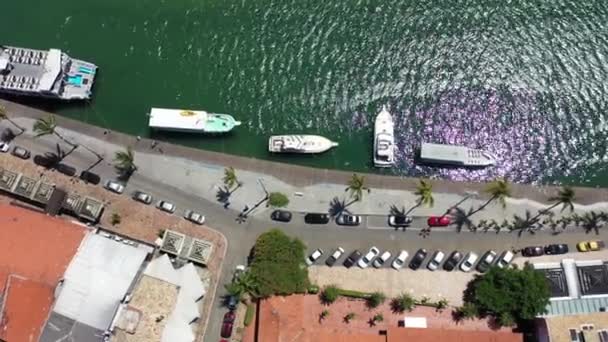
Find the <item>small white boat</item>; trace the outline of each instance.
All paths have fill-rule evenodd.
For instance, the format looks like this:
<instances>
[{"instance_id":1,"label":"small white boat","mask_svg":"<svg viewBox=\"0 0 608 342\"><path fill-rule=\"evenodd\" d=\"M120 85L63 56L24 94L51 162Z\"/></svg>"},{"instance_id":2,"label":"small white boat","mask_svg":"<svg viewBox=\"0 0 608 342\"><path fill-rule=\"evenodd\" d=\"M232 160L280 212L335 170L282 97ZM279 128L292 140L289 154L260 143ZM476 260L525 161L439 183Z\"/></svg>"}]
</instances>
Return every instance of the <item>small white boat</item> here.
<instances>
[{"instance_id":1,"label":"small white boat","mask_svg":"<svg viewBox=\"0 0 608 342\"><path fill-rule=\"evenodd\" d=\"M242 124L231 116L227 114L211 113L204 111L174 109L152 108L149 115L149 127L153 129L159 130L183 132L216 134L225 133Z\"/></svg>"},{"instance_id":2,"label":"small white boat","mask_svg":"<svg viewBox=\"0 0 608 342\"><path fill-rule=\"evenodd\" d=\"M383 106L382 109L375 119L374 140L374 165L377 167L389 167L393 166L395 162L394 155L395 148L394 143L394 125L392 116L388 111L386 106Z\"/></svg>"},{"instance_id":3,"label":"small white boat","mask_svg":"<svg viewBox=\"0 0 608 342\"><path fill-rule=\"evenodd\" d=\"M338 146L338 143L332 141L324 137L316 135L278 135L269 137L269 144L268 146L269 152L278 153L293 153L312 154L324 152L334 147Z\"/></svg>"},{"instance_id":4,"label":"small white boat","mask_svg":"<svg viewBox=\"0 0 608 342\"><path fill-rule=\"evenodd\" d=\"M482 167L495 165L497 158L490 153L483 150L469 148L465 146L423 143L421 148L420 155L421 160L426 162L438 164L444 164L471 167Z\"/></svg>"}]
</instances>

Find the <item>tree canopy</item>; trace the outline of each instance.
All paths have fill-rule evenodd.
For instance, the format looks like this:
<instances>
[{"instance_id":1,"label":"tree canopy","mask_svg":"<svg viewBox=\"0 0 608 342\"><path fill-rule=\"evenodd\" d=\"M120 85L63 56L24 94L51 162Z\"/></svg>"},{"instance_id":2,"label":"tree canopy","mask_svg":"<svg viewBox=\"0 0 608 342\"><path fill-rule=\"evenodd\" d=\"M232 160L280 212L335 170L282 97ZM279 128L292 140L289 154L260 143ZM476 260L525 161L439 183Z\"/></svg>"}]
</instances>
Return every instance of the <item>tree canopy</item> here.
<instances>
[{"instance_id":1,"label":"tree canopy","mask_svg":"<svg viewBox=\"0 0 608 342\"><path fill-rule=\"evenodd\" d=\"M491 268L486 274L479 276L470 283L465 299L467 303L474 304L480 315L489 315L495 317L498 324L503 325L510 325L514 322L533 319L538 314L544 312L546 307L549 303L550 290L543 274L533 269L532 265L526 264L523 269L507 268L503 269L496 267Z\"/></svg>"},{"instance_id":2,"label":"tree canopy","mask_svg":"<svg viewBox=\"0 0 608 342\"><path fill-rule=\"evenodd\" d=\"M268 204L269 206L279 208L287 206L289 203L289 199L285 194L278 192L271 192L268 196Z\"/></svg>"},{"instance_id":3,"label":"tree canopy","mask_svg":"<svg viewBox=\"0 0 608 342\"><path fill-rule=\"evenodd\" d=\"M252 259L250 265L250 271L257 284L257 289L260 297L267 297L273 295L286 295L294 293L301 293L305 292L309 285L308 270L304 263L305 257L305 246L302 241L296 238L291 238L278 229L274 229L260 235L257 239L252 251Z\"/></svg>"}]
</instances>

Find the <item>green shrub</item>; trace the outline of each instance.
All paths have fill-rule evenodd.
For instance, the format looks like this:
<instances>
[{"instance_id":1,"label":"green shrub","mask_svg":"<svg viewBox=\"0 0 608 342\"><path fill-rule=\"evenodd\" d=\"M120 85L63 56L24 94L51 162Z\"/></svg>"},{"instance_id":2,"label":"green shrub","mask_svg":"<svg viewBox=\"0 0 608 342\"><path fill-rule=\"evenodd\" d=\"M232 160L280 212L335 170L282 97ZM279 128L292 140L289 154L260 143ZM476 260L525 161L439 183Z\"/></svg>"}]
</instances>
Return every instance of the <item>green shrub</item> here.
<instances>
[{"instance_id":1,"label":"green shrub","mask_svg":"<svg viewBox=\"0 0 608 342\"><path fill-rule=\"evenodd\" d=\"M247 307L244 320L244 324L245 326L249 326L253 320L255 312L255 305L253 304L249 304Z\"/></svg>"},{"instance_id":2,"label":"green shrub","mask_svg":"<svg viewBox=\"0 0 608 342\"><path fill-rule=\"evenodd\" d=\"M323 303L328 304L335 302L340 294L339 292L340 290L334 285L330 285L326 287L325 287L321 294L321 299Z\"/></svg>"},{"instance_id":3,"label":"green shrub","mask_svg":"<svg viewBox=\"0 0 608 342\"><path fill-rule=\"evenodd\" d=\"M383 315L380 313L379 313L375 315L372 320L375 322L382 322L384 319Z\"/></svg>"},{"instance_id":4,"label":"green shrub","mask_svg":"<svg viewBox=\"0 0 608 342\"><path fill-rule=\"evenodd\" d=\"M350 312L346 315L345 315L344 319L347 323L354 319L356 316L357 315L353 312Z\"/></svg>"},{"instance_id":5,"label":"green shrub","mask_svg":"<svg viewBox=\"0 0 608 342\"><path fill-rule=\"evenodd\" d=\"M352 298L363 299L367 299L372 295L369 293L361 292L359 291L349 290L339 289L339 295L342 296Z\"/></svg>"},{"instance_id":6,"label":"green shrub","mask_svg":"<svg viewBox=\"0 0 608 342\"><path fill-rule=\"evenodd\" d=\"M121 218L120 214L116 213L113 213L111 216L111 222L112 226L113 226L117 225L121 223Z\"/></svg>"},{"instance_id":7,"label":"green shrub","mask_svg":"<svg viewBox=\"0 0 608 342\"><path fill-rule=\"evenodd\" d=\"M318 293L320 289L318 285L313 284L308 287L308 293L311 294L318 294Z\"/></svg>"},{"instance_id":8,"label":"green shrub","mask_svg":"<svg viewBox=\"0 0 608 342\"><path fill-rule=\"evenodd\" d=\"M367 306L371 308L375 308L385 302L386 298L386 297L383 293L379 292L373 292L367 299Z\"/></svg>"},{"instance_id":9,"label":"green shrub","mask_svg":"<svg viewBox=\"0 0 608 342\"><path fill-rule=\"evenodd\" d=\"M403 313L405 310L410 311L415 307L416 303L415 301L409 294L403 293L397 297L393 298L391 302L391 306L392 310L399 313Z\"/></svg>"},{"instance_id":10,"label":"green shrub","mask_svg":"<svg viewBox=\"0 0 608 342\"><path fill-rule=\"evenodd\" d=\"M272 207L278 208L287 206L289 204L289 200L287 196L285 194L278 192L273 192L269 194L268 201L268 205Z\"/></svg>"}]
</instances>

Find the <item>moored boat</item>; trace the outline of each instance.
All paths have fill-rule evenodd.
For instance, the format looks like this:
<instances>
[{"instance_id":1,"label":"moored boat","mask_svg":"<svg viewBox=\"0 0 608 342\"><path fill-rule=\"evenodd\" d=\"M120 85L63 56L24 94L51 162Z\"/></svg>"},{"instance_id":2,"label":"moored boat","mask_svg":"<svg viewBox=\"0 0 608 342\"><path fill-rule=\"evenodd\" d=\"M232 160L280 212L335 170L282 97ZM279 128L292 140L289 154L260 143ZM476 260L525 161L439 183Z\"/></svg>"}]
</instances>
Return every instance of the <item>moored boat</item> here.
<instances>
[{"instance_id":1,"label":"moored boat","mask_svg":"<svg viewBox=\"0 0 608 342\"><path fill-rule=\"evenodd\" d=\"M160 130L184 132L207 133L211 134L218 133L226 133L230 131L235 127L242 123L236 120L230 115L226 114L210 113L203 111L184 110L174 109L152 108L149 115L149 127L155 129Z\"/></svg>"},{"instance_id":2,"label":"moored boat","mask_svg":"<svg viewBox=\"0 0 608 342\"><path fill-rule=\"evenodd\" d=\"M496 165L496 157L489 152L479 149L474 149L463 146L427 143L423 143L420 152L420 159L425 162L429 163L471 167L481 167Z\"/></svg>"},{"instance_id":3,"label":"moored boat","mask_svg":"<svg viewBox=\"0 0 608 342\"><path fill-rule=\"evenodd\" d=\"M0 91L11 94L53 98L64 100L82 100L91 98L93 82L97 71L97 66L88 62L72 58L58 49L40 50L0 45Z\"/></svg>"},{"instance_id":4,"label":"moored boat","mask_svg":"<svg viewBox=\"0 0 608 342\"><path fill-rule=\"evenodd\" d=\"M291 153L312 154L324 152L338 145L338 143L321 136L315 135L278 135L269 137L269 144L268 146L269 152L278 153Z\"/></svg>"},{"instance_id":5,"label":"moored boat","mask_svg":"<svg viewBox=\"0 0 608 342\"><path fill-rule=\"evenodd\" d=\"M377 167L389 167L393 166L395 162L394 155L394 125L392 116L385 105L383 106L381 111L376 117L374 131L374 165Z\"/></svg>"}]
</instances>

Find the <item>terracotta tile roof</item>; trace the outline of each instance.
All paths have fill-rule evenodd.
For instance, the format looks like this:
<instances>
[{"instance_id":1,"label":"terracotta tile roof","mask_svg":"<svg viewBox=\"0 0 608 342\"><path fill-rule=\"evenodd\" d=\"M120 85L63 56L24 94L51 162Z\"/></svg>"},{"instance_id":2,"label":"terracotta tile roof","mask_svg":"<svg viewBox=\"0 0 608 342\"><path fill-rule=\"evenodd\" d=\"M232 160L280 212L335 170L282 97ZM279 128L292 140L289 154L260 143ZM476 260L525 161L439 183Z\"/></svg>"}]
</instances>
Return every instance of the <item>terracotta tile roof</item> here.
<instances>
[{"instance_id":1,"label":"terracotta tile roof","mask_svg":"<svg viewBox=\"0 0 608 342\"><path fill-rule=\"evenodd\" d=\"M484 331L470 331L460 330L440 329L426 328L422 329L412 328L389 328L387 333L388 337L387 342L400 342L405 341L428 342L446 341L453 342L523 342L523 335L519 333Z\"/></svg>"},{"instance_id":2,"label":"terracotta tile roof","mask_svg":"<svg viewBox=\"0 0 608 342\"><path fill-rule=\"evenodd\" d=\"M6 286L4 305L0 325L0 339L8 341L36 342L39 338L44 324L47 319L53 300L54 288L48 285L16 276L10 276Z\"/></svg>"},{"instance_id":3,"label":"terracotta tile roof","mask_svg":"<svg viewBox=\"0 0 608 342\"><path fill-rule=\"evenodd\" d=\"M82 227L60 219L15 206L0 204L0 264L0 290L5 292L3 310L0 314L0 339L10 341L37 341L52 304L54 290L81 243L87 231Z\"/></svg>"},{"instance_id":4,"label":"terracotta tile roof","mask_svg":"<svg viewBox=\"0 0 608 342\"><path fill-rule=\"evenodd\" d=\"M4 273L4 277L0 279L0 286L6 285L6 275L14 274L50 285L55 286L62 277L68 265L78 248L86 233L85 228L60 219L51 217L22 208L14 206L0 204L0 256L0 275Z\"/></svg>"}]
</instances>

